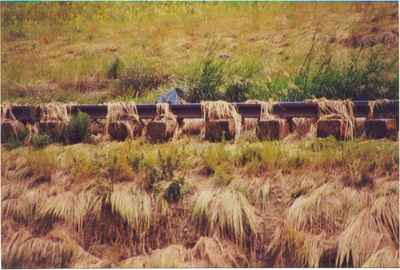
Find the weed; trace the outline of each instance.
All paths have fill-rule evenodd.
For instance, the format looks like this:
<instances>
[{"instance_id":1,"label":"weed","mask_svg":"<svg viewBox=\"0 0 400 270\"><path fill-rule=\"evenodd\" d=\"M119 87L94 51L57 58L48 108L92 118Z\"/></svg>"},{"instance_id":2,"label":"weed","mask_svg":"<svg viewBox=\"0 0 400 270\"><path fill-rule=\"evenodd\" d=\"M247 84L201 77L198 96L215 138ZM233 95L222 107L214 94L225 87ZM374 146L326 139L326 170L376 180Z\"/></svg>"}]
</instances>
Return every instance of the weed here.
<instances>
[{"instance_id":1,"label":"weed","mask_svg":"<svg viewBox=\"0 0 400 270\"><path fill-rule=\"evenodd\" d=\"M197 198L192 213L192 217L199 229L210 234L218 233L222 236L227 236L232 239L238 244L242 246L252 245L249 239L254 239L256 233L257 221L254 208L249 203L243 194L230 188L225 188L221 190L210 190L202 191Z\"/></svg>"},{"instance_id":2,"label":"weed","mask_svg":"<svg viewBox=\"0 0 400 270\"><path fill-rule=\"evenodd\" d=\"M249 99L250 97L250 93L252 84L249 80L245 80L241 79L233 82L228 86L226 90L224 95L226 100L232 102L243 102Z\"/></svg>"},{"instance_id":3,"label":"weed","mask_svg":"<svg viewBox=\"0 0 400 270\"><path fill-rule=\"evenodd\" d=\"M120 78L121 75L125 67L124 63L122 61L119 57L116 57L110 65L109 69L107 71L107 78L111 79L115 79Z\"/></svg>"},{"instance_id":4,"label":"weed","mask_svg":"<svg viewBox=\"0 0 400 270\"><path fill-rule=\"evenodd\" d=\"M43 148L52 142L52 141L49 135L45 134L35 134L32 138L32 146L35 148Z\"/></svg>"},{"instance_id":5,"label":"weed","mask_svg":"<svg viewBox=\"0 0 400 270\"><path fill-rule=\"evenodd\" d=\"M27 128L25 127L24 127L17 133L16 137L14 134L9 138L5 144L5 146L6 148L11 150L12 149L22 146L24 143L25 138L27 137L29 132Z\"/></svg>"},{"instance_id":6,"label":"weed","mask_svg":"<svg viewBox=\"0 0 400 270\"><path fill-rule=\"evenodd\" d=\"M194 78L190 78L188 82L189 88L188 98L190 102L197 102L211 100L217 100L221 97L220 88L224 81L224 73L223 68L224 62L216 58L214 55L210 54L203 59L199 66L198 74L195 75Z\"/></svg>"},{"instance_id":7,"label":"weed","mask_svg":"<svg viewBox=\"0 0 400 270\"><path fill-rule=\"evenodd\" d=\"M81 112L78 112L78 114L74 115L71 119L64 131L65 141L70 144L77 143L84 141L88 138L89 134L89 115L85 113Z\"/></svg>"}]
</instances>

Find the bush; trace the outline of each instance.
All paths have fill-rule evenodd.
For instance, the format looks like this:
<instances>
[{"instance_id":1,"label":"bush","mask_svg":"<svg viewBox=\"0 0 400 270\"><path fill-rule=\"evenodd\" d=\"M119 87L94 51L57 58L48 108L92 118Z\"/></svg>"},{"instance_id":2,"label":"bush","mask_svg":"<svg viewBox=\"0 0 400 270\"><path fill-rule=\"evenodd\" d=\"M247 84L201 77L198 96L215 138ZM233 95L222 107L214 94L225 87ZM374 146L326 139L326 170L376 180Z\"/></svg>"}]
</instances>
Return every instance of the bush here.
<instances>
[{"instance_id":1,"label":"bush","mask_svg":"<svg viewBox=\"0 0 400 270\"><path fill-rule=\"evenodd\" d=\"M228 85L228 86L225 92L225 98L227 101L234 102L241 102L245 101L250 98L249 97L252 84L249 80L241 79L234 81L232 84Z\"/></svg>"},{"instance_id":2,"label":"bush","mask_svg":"<svg viewBox=\"0 0 400 270\"><path fill-rule=\"evenodd\" d=\"M85 113L81 112L78 112L78 114L74 115L71 119L65 130L65 141L68 143L78 143L83 141L87 139L89 135L89 115Z\"/></svg>"},{"instance_id":3,"label":"bush","mask_svg":"<svg viewBox=\"0 0 400 270\"><path fill-rule=\"evenodd\" d=\"M47 134L37 134L32 137L32 146L35 148L43 148L49 144L51 143L51 139L49 135Z\"/></svg>"},{"instance_id":4,"label":"bush","mask_svg":"<svg viewBox=\"0 0 400 270\"><path fill-rule=\"evenodd\" d=\"M155 89L168 82L170 76L164 74L160 71L160 67L154 63L150 63L146 60L136 58L129 64L128 62L122 71L118 71L117 63L109 69L109 73L116 73L114 74L109 74L118 76L119 81L113 90L113 94L119 96L129 96L138 97L143 96L147 90Z\"/></svg>"},{"instance_id":5,"label":"bush","mask_svg":"<svg viewBox=\"0 0 400 270\"><path fill-rule=\"evenodd\" d=\"M108 70L107 71L107 78L112 79L116 79L120 77L123 71L124 67L125 67L123 62L121 61L119 57L116 57L111 64Z\"/></svg>"},{"instance_id":6,"label":"bush","mask_svg":"<svg viewBox=\"0 0 400 270\"><path fill-rule=\"evenodd\" d=\"M189 80L189 89L188 98L190 102L198 102L208 100L217 100L221 98L220 88L224 82L224 69L223 71L224 62L217 59L215 56L211 55L206 57L200 64L199 73Z\"/></svg>"},{"instance_id":7,"label":"bush","mask_svg":"<svg viewBox=\"0 0 400 270\"><path fill-rule=\"evenodd\" d=\"M360 54L353 55L349 63L345 65L339 65L330 63L318 63L314 66L319 66L319 70L310 70L294 76L294 84L300 89L293 89L288 91L288 99L293 100L301 100L316 97L325 97L329 99L353 99L358 100L387 98L390 99L398 99L398 84L395 86L396 81L398 81L398 71L395 79L388 78L387 73L390 68L384 61L383 54L375 50L366 57ZM367 58L364 64L362 61L363 58Z\"/></svg>"},{"instance_id":8,"label":"bush","mask_svg":"<svg viewBox=\"0 0 400 270\"><path fill-rule=\"evenodd\" d=\"M8 149L13 149L22 146L26 137L28 136L28 129L24 127L18 132L17 136L14 135L9 138L5 144L5 147Z\"/></svg>"}]
</instances>

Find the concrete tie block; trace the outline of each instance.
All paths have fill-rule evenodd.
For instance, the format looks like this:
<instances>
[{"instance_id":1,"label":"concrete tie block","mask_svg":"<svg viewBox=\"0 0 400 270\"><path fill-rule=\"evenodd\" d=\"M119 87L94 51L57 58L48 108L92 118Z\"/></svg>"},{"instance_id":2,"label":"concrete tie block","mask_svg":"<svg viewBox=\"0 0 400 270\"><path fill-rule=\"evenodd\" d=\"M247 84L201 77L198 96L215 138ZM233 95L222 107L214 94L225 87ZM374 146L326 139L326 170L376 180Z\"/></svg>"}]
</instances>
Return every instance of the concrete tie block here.
<instances>
[{"instance_id":1,"label":"concrete tie block","mask_svg":"<svg viewBox=\"0 0 400 270\"><path fill-rule=\"evenodd\" d=\"M344 140L346 132L346 125L345 120L339 119L327 119L325 120L319 120L317 124L317 137L324 138L329 136L333 136L338 140Z\"/></svg>"},{"instance_id":2,"label":"concrete tie block","mask_svg":"<svg viewBox=\"0 0 400 270\"><path fill-rule=\"evenodd\" d=\"M279 140L285 138L289 133L289 125L287 120L285 119L274 119L272 120L260 120L257 125L256 129L256 133L257 137L261 140Z\"/></svg>"},{"instance_id":3,"label":"concrete tie block","mask_svg":"<svg viewBox=\"0 0 400 270\"><path fill-rule=\"evenodd\" d=\"M365 131L367 138L375 139L379 139L387 137L397 137L398 129L397 122L396 124L396 119L369 119L371 120L366 120L365 125Z\"/></svg>"},{"instance_id":4,"label":"concrete tie block","mask_svg":"<svg viewBox=\"0 0 400 270\"><path fill-rule=\"evenodd\" d=\"M149 142L154 143L160 143L168 141L169 139L173 137L175 130L176 129L178 125L176 121L170 120L155 120L147 124L147 126L146 137Z\"/></svg>"},{"instance_id":5,"label":"concrete tie block","mask_svg":"<svg viewBox=\"0 0 400 270\"><path fill-rule=\"evenodd\" d=\"M205 123L205 139L206 139L213 142L220 141L223 139L228 140L232 140L235 136L235 126L234 122L231 118L230 120L211 120Z\"/></svg>"}]
</instances>

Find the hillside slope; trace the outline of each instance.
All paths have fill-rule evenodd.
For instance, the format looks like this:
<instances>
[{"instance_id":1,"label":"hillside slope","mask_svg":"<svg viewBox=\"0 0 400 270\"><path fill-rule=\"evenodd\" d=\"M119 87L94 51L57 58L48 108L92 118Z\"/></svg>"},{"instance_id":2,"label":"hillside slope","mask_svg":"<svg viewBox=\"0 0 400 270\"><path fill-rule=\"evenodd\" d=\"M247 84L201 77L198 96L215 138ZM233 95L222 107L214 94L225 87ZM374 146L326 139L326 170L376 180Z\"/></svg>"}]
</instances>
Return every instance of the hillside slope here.
<instances>
[{"instance_id":1,"label":"hillside slope","mask_svg":"<svg viewBox=\"0 0 400 270\"><path fill-rule=\"evenodd\" d=\"M301 67L306 69L310 66L318 71L324 61L341 65L351 63L353 54L361 54L360 59L364 62L373 51L384 65L383 73L374 72L366 77L378 77L390 82L398 76L398 3L269 3L180 3L147 4L139 3L101 4L97 3L2 4L2 99L23 102L69 101L80 102L102 102L120 97L131 100L152 102L163 89L177 85L189 87L206 54L211 52L215 58L225 62L223 83L217 86L223 90L238 79L252 80L255 89L249 98L284 98L287 90L306 87L296 78ZM384 86L378 97L392 97L384 91L389 87L395 94L398 84L398 79L389 86ZM370 82L350 86L361 88ZM123 74L118 78L118 69L124 69ZM116 65L116 58L124 65Z\"/></svg>"}]
</instances>

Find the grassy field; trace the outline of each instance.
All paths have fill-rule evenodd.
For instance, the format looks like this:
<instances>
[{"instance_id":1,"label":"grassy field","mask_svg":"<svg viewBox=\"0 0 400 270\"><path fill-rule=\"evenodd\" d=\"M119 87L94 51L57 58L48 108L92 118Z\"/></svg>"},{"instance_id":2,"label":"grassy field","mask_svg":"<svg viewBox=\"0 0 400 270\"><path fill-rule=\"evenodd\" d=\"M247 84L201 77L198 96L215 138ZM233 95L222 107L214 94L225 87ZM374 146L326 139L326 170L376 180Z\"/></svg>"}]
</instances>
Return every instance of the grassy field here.
<instances>
[{"instance_id":1,"label":"grassy field","mask_svg":"<svg viewBox=\"0 0 400 270\"><path fill-rule=\"evenodd\" d=\"M272 3L166 3L160 4L126 3L115 4L83 3L13 4L1 3L2 23L2 58L1 81L3 101L34 103L55 101L89 103L95 103L118 99L146 102L154 102L159 94L171 87L179 86L193 92L195 88L208 89L217 93L216 97L226 99L301 99L316 96L335 98L398 98L398 3ZM189 94L189 99L196 101L201 97Z\"/></svg>"},{"instance_id":2,"label":"grassy field","mask_svg":"<svg viewBox=\"0 0 400 270\"><path fill-rule=\"evenodd\" d=\"M162 145L147 144L142 140L106 143L99 145L80 144L67 146L53 145L40 149L25 147L12 150L2 149L2 267L68 267L121 266L125 267L242 266L331 266L398 266L399 214L398 203L398 143L388 140L340 142L330 139L314 139L288 144L284 142L251 142L243 140L240 144L220 143L215 144L201 142L193 138L182 139Z\"/></svg>"}]
</instances>

